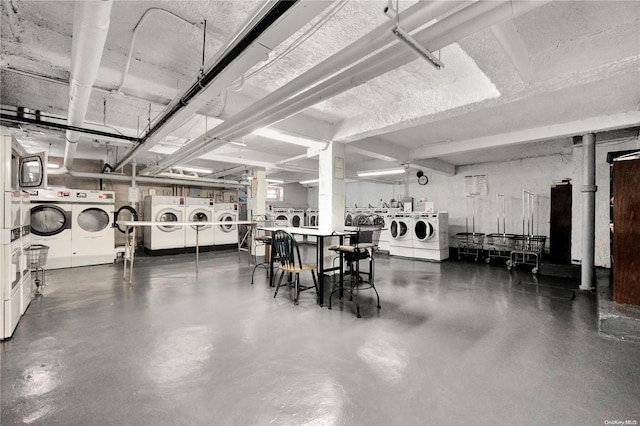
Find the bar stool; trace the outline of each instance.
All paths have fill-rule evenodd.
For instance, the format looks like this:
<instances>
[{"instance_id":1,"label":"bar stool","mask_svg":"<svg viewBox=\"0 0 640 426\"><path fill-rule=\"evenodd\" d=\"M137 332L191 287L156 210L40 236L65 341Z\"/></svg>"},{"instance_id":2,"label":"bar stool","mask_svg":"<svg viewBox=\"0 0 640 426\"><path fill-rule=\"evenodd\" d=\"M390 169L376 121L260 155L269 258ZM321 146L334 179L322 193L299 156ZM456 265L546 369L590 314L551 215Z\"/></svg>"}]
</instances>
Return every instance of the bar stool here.
<instances>
[{"instance_id":1,"label":"bar stool","mask_svg":"<svg viewBox=\"0 0 640 426\"><path fill-rule=\"evenodd\" d=\"M251 285L254 285L254 276L257 269L261 268L265 269L267 275L267 279L269 279L270 262L270 253L269 253L272 243L272 238L269 232L258 229L260 227L270 227L275 226L275 221L267 215L254 215L252 218L252 222L254 222L252 240L252 249L255 254L257 247L264 246L265 248L265 257L264 261L255 265L252 272ZM256 257L256 263L257 261L257 255Z\"/></svg>"}]
</instances>

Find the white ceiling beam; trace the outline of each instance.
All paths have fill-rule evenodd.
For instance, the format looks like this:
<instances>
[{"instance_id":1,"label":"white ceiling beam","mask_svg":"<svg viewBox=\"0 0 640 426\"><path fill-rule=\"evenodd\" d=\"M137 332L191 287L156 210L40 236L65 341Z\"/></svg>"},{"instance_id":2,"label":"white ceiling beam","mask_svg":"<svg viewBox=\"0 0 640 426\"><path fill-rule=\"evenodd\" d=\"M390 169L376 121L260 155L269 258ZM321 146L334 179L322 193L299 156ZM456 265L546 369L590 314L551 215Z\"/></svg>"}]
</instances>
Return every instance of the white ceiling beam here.
<instances>
[{"instance_id":1,"label":"white ceiling beam","mask_svg":"<svg viewBox=\"0 0 640 426\"><path fill-rule=\"evenodd\" d=\"M435 172L448 176L454 176L456 172L455 165L439 159L433 158L430 159L414 160L409 163L409 167L420 169L420 168L424 168L429 169Z\"/></svg>"},{"instance_id":2,"label":"white ceiling beam","mask_svg":"<svg viewBox=\"0 0 640 426\"><path fill-rule=\"evenodd\" d=\"M510 20L491 27L491 31L496 38L508 57L516 68L520 76L525 83L530 83L532 75L532 68L529 53L514 23Z\"/></svg>"},{"instance_id":3,"label":"white ceiling beam","mask_svg":"<svg viewBox=\"0 0 640 426\"><path fill-rule=\"evenodd\" d=\"M613 130L637 125L640 121L640 111L630 111L622 113L589 118L558 124L544 126L466 140L436 143L427 145L413 150L412 157L416 159L433 158L458 153L517 144L585 134L593 132Z\"/></svg>"}]
</instances>

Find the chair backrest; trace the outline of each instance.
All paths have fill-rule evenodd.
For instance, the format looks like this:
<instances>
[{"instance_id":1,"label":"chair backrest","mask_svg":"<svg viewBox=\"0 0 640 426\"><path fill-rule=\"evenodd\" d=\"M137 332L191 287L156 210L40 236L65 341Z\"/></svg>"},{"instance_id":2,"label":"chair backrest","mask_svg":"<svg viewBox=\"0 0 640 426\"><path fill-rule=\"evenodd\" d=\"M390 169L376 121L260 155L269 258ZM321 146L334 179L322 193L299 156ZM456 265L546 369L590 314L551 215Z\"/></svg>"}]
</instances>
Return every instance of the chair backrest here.
<instances>
[{"instance_id":1,"label":"chair backrest","mask_svg":"<svg viewBox=\"0 0 640 426\"><path fill-rule=\"evenodd\" d=\"M299 252L299 248L297 242L293 236L284 230L277 230L272 236L272 251L273 249L275 258L279 260L283 266L288 267L297 268L302 267L301 257Z\"/></svg>"},{"instance_id":2,"label":"chair backrest","mask_svg":"<svg viewBox=\"0 0 640 426\"><path fill-rule=\"evenodd\" d=\"M380 236L382 228L382 224L373 220L372 220L370 224L363 224L358 226L357 233L354 239L352 239L352 245L355 245L357 247L362 244L372 245L377 247L379 243Z\"/></svg>"}]
</instances>

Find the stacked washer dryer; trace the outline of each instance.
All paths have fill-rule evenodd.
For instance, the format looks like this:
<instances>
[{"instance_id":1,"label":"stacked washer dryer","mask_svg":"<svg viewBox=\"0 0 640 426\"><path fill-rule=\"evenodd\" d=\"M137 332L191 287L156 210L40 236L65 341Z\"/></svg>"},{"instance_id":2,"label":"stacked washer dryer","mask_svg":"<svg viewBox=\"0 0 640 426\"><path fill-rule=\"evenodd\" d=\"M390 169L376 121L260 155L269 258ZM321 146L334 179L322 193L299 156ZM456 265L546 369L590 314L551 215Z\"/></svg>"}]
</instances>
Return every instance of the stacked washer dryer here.
<instances>
[{"instance_id":1,"label":"stacked washer dryer","mask_svg":"<svg viewBox=\"0 0 640 426\"><path fill-rule=\"evenodd\" d=\"M115 207L115 192L111 191L83 190L72 190L71 194L72 198L71 267L76 267L112 263L115 258L115 232L112 224Z\"/></svg>"},{"instance_id":2,"label":"stacked washer dryer","mask_svg":"<svg viewBox=\"0 0 640 426\"><path fill-rule=\"evenodd\" d=\"M37 189L31 191L30 204L31 204L30 217L31 239L32 244L41 244L49 247L46 264L46 269L53 269L68 268L72 266L72 190L66 190Z\"/></svg>"},{"instance_id":3,"label":"stacked washer dryer","mask_svg":"<svg viewBox=\"0 0 640 426\"><path fill-rule=\"evenodd\" d=\"M236 224L219 224L214 226L214 242L216 247L221 248L225 246L232 246L237 247L238 243L238 228ZM214 206L214 222L238 222L238 203L216 203Z\"/></svg>"},{"instance_id":4,"label":"stacked washer dryer","mask_svg":"<svg viewBox=\"0 0 640 426\"><path fill-rule=\"evenodd\" d=\"M413 257L419 259L423 259L440 261L449 258L448 227L448 212L434 212L432 213L419 213L414 216L413 239Z\"/></svg>"},{"instance_id":5,"label":"stacked washer dryer","mask_svg":"<svg viewBox=\"0 0 640 426\"><path fill-rule=\"evenodd\" d=\"M146 196L144 199L144 220L149 221L166 222L166 224L145 227L144 231L143 244L146 252L153 254L159 254L173 252L184 252L185 236L184 226L176 225L171 225L171 222L183 222L185 218L185 198L172 196L157 196Z\"/></svg>"},{"instance_id":6,"label":"stacked washer dryer","mask_svg":"<svg viewBox=\"0 0 640 426\"><path fill-rule=\"evenodd\" d=\"M213 198L201 198L187 197L185 210L187 222L203 222L203 225L193 225L185 227L185 248L196 247L196 236L198 241L199 250L203 250L212 249L214 245L214 230L211 224L214 220L214 208L215 202Z\"/></svg>"},{"instance_id":7,"label":"stacked washer dryer","mask_svg":"<svg viewBox=\"0 0 640 426\"><path fill-rule=\"evenodd\" d=\"M390 255L406 257L413 257L413 215L409 213L398 213L400 212L394 214L389 225L390 230L389 251Z\"/></svg>"}]
</instances>

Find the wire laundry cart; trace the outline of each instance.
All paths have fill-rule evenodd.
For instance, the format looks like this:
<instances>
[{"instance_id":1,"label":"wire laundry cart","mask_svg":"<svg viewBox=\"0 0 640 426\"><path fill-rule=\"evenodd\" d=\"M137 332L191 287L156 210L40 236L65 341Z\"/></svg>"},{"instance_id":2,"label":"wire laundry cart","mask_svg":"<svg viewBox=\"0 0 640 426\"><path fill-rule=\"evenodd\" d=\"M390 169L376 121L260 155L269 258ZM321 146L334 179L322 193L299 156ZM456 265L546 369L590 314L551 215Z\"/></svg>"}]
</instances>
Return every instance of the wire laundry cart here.
<instances>
[{"instance_id":1,"label":"wire laundry cart","mask_svg":"<svg viewBox=\"0 0 640 426\"><path fill-rule=\"evenodd\" d=\"M45 272L44 268L46 265L49 247L41 244L34 244L24 249L27 253L27 260L31 271L34 272L36 288L36 293L40 293L41 288L45 286Z\"/></svg>"},{"instance_id":2,"label":"wire laundry cart","mask_svg":"<svg viewBox=\"0 0 640 426\"><path fill-rule=\"evenodd\" d=\"M505 195L498 193L497 196L497 233L493 233L486 235L487 251L486 263L490 263L492 259L510 259L512 251L514 247L514 240L515 234L506 234L506 206ZM502 223L502 233L501 230L501 221Z\"/></svg>"},{"instance_id":3,"label":"wire laundry cart","mask_svg":"<svg viewBox=\"0 0 640 426\"><path fill-rule=\"evenodd\" d=\"M543 253L546 240L546 236L542 235L533 235L534 229L533 225L534 211L534 198L535 194L523 189L523 234L514 236L514 247L507 262L507 269L509 270L521 264L533 266L531 271L534 275L538 273L541 258Z\"/></svg>"},{"instance_id":4,"label":"wire laundry cart","mask_svg":"<svg viewBox=\"0 0 640 426\"><path fill-rule=\"evenodd\" d=\"M456 234L458 249L458 259L461 259L463 255L468 256L466 255L474 256L476 262L482 253L484 248L484 241L485 233L475 233L475 197L467 195L465 203L466 205L466 217L465 222L466 228L466 232ZM469 232L469 200L471 200L472 220L471 232Z\"/></svg>"}]
</instances>

